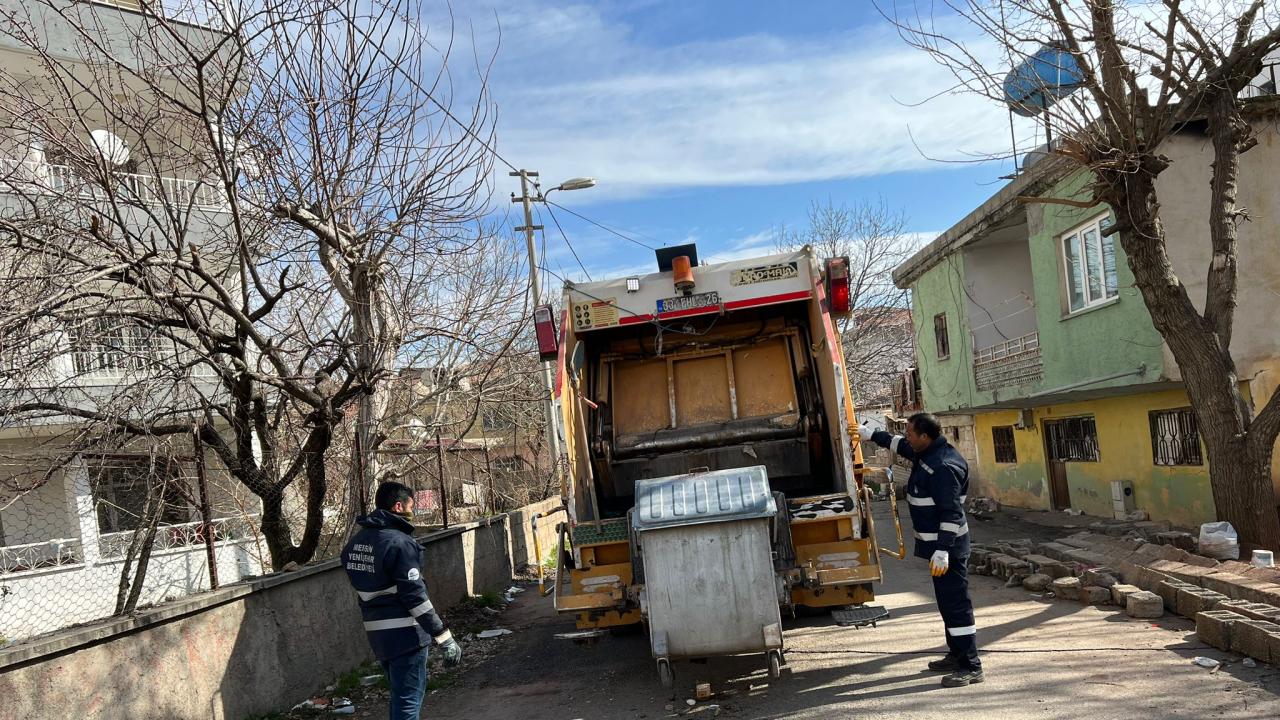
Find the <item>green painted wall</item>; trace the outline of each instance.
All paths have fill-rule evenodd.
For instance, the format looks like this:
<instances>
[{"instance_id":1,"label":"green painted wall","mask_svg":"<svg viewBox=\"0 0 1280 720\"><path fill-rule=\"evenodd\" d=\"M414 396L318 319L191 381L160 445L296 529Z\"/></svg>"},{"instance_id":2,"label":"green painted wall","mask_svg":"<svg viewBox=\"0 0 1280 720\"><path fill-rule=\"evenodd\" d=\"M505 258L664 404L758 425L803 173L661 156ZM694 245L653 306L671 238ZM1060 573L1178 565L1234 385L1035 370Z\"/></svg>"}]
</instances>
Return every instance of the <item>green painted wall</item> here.
<instances>
[{"instance_id":1,"label":"green painted wall","mask_svg":"<svg viewBox=\"0 0 1280 720\"><path fill-rule=\"evenodd\" d=\"M916 339L916 358L920 372L923 395L927 411L938 412L973 407L975 398L971 342L963 286L964 280L963 263L958 254L953 254L924 273L912 287L912 308ZM950 343L950 357L944 361L938 358L934 334L934 316L946 312Z\"/></svg>"},{"instance_id":2,"label":"green painted wall","mask_svg":"<svg viewBox=\"0 0 1280 720\"><path fill-rule=\"evenodd\" d=\"M926 408L932 412L963 411L1026 398L1036 393L1147 366L1146 376L1135 375L1089 385L1090 390L1156 382L1164 377L1162 341L1133 282L1122 247L1116 246L1118 297L1105 305L1067 316L1063 307L1064 277L1058 237L1078 225L1101 214L1101 209L1084 209L1055 204L1034 203L1027 206L1027 228L1037 326L1044 366L1042 379L1037 383L983 392L977 391L973 377L973 355L964 287L966 277L962 252L954 253L924 273L912 287L917 353ZM937 358L933 332L933 317L947 312L952 355L945 361ZM1062 181L1048 195L1057 198L1081 197L1085 174Z\"/></svg>"},{"instance_id":3,"label":"green painted wall","mask_svg":"<svg viewBox=\"0 0 1280 720\"><path fill-rule=\"evenodd\" d=\"M1044 364L1044 374L1039 390L1051 389L1136 368L1145 363L1150 370L1145 377L1133 376L1092 385L1090 389L1154 382L1163 374L1162 338L1155 329L1134 281L1122 248L1116 243L1117 286L1120 294L1108 305L1065 316L1063 300L1065 283L1059 237L1074 227L1100 215L1104 208L1085 209L1049 204L1028 205L1028 230L1035 296L1037 323ZM1087 174L1064 180L1048 196L1058 198L1082 197Z\"/></svg>"}]
</instances>

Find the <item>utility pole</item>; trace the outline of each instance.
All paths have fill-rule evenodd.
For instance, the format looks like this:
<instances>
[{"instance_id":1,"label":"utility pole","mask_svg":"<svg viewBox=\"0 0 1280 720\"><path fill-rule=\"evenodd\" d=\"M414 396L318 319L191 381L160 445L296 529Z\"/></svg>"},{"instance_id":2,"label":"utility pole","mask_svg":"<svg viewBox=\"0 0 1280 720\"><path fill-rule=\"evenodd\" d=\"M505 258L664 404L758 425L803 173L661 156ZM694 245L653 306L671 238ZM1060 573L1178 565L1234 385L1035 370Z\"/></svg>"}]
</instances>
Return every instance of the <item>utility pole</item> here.
<instances>
[{"instance_id":1,"label":"utility pole","mask_svg":"<svg viewBox=\"0 0 1280 720\"><path fill-rule=\"evenodd\" d=\"M537 172L522 170L508 174L513 177L521 177L521 196L512 198L512 202L519 202L523 204L524 226L515 229L525 233L526 240L533 305L537 306L541 301L539 273L535 247L535 231L544 228L533 224L532 209L532 202L542 198L529 195L529 177L539 177ZM552 367L549 362L541 362L542 379L545 392L544 401L545 420L553 474L559 476L561 451L558 429L559 425L555 411Z\"/></svg>"}]
</instances>

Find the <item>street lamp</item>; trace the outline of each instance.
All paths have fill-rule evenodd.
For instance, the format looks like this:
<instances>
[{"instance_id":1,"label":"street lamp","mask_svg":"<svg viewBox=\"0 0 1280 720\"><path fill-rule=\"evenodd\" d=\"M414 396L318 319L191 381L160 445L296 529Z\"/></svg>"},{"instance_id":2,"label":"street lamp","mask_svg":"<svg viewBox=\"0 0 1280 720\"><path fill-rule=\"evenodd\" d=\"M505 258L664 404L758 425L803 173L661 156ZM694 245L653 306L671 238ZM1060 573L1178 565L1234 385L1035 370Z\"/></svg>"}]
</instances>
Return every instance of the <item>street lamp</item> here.
<instances>
[{"instance_id":1,"label":"street lamp","mask_svg":"<svg viewBox=\"0 0 1280 720\"><path fill-rule=\"evenodd\" d=\"M522 202L525 224L516 231L524 231L526 238L533 306L539 306L541 299L538 266L535 251L535 231L543 228L533 224L532 211L532 201L546 202L546 195L555 190L568 191L592 188L596 185L595 179L588 177L574 177L553 188L533 196L529 194L529 177L538 178L538 172L519 170L508 174L513 177L521 177L521 196L517 198L513 193L512 202ZM560 439L554 401L553 372L550 362L542 362L542 379L545 392L544 409L549 448L551 452L553 470L558 480L560 476L559 462L561 454Z\"/></svg>"}]
</instances>

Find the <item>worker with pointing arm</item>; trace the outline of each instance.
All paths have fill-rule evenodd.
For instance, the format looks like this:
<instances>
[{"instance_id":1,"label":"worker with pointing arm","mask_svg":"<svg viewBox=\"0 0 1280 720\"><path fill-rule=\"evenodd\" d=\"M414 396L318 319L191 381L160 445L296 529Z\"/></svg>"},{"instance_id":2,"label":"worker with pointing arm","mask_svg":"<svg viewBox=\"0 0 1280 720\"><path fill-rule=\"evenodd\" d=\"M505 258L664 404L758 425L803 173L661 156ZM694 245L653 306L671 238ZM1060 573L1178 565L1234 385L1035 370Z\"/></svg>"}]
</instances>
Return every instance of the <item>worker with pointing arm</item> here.
<instances>
[{"instance_id":1,"label":"worker with pointing arm","mask_svg":"<svg viewBox=\"0 0 1280 720\"><path fill-rule=\"evenodd\" d=\"M967 565L971 545L963 506L968 490L968 466L960 454L943 436L940 424L934 415L919 413L908 418L905 436L897 436L865 426L858 427L861 439L889 449L913 464L906 491L916 541L915 556L929 560L937 604L944 623L948 652L944 658L930 662L930 670L949 672L942 682L944 687L960 687L982 682L984 678L977 651L975 618L968 590Z\"/></svg>"}]
</instances>

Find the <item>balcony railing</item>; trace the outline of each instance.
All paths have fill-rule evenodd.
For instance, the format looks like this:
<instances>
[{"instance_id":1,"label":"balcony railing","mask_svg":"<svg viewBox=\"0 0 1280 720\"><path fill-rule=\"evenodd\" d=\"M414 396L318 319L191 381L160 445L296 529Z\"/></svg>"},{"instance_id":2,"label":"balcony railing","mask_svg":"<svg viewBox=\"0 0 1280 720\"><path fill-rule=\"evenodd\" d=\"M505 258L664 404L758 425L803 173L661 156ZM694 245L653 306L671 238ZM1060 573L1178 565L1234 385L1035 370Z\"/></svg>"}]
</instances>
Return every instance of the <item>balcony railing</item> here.
<instances>
[{"instance_id":1,"label":"balcony railing","mask_svg":"<svg viewBox=\"0 0 1280 720\"><path fill-rule=\"evenodd\" d=\"M198 521L188 523L158 526L153 547L154 552L184 548L203 545L205 541L201 528L204 523ZM255 537L257 515L245 515L211 520L210 526L214 542L241 540ZM101 556L105 559L112 559L124 557L132 541L135 532L145 532L132 530L122 532L104 533L99 536Z\"/></svg>"},{"instance_id":2,"label":"balcony railing","mask_svg":"<svg viewBox=\"0 0 1280 720\"><path fill-rule=\"evenodd\" d=\"M0 575L83 563L83 549L79 538L61 538L42 542L8 546L0 546Z\"/></svg>"},{"instance_id":3,"label":"balcony railing","mask_svg":"<svg viewBox=\"0 0 1280 720\"><path fill-rule=\"evenodd\" d=\"M1005 387L1023 385L1040 380L1043 374L1043 361L1037 331L1029 334L1000 343L991 347L975 351L974 358L974 374L977 390L984 391Z\"/></svg>"},{"instance_id":4,"label":"balcony railing","mask_svg":"<svg viewBox=\"0 0 1280 720\"><path fill-rule=\"evenodd\" d=\"M173 177L123 173L113 173L108 180L111 184L110 188L117 199L125 203L152 205L164 203L178 209L192 207L214 211L225 211L228 205L225 194L220 187L209 181ZM96 201L105 201L109 199L108 188L101 182L83 178L70 166L0 158L0 192L34 193Z\"/></svg>"}]
</instances>

